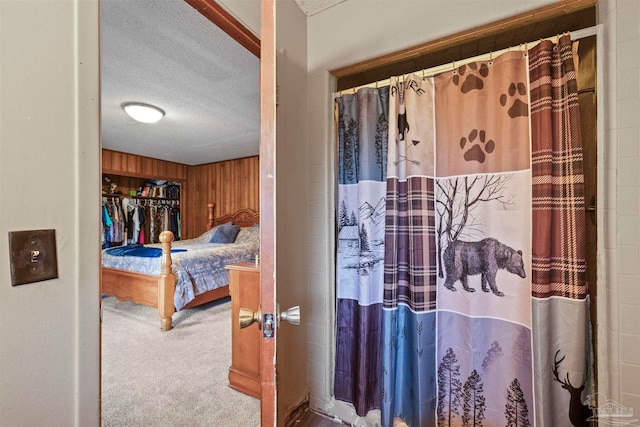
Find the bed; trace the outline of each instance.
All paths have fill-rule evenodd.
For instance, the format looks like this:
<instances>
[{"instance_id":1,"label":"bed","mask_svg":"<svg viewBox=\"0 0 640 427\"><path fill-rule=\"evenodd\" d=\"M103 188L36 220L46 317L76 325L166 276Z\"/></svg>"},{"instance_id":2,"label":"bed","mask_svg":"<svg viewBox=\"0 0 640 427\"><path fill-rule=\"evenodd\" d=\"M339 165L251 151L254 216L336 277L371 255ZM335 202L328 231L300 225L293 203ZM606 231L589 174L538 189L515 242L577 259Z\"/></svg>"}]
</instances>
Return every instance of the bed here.
<instances>
[{"instance_id":1,"label":"bed","mask_svg":"<svg viewBox=\"0 0 640 427\"><path fill-rule=\"evenodd\" d=\"M115 297L120 300L128 300L138 304L144 304L158 309L161 329L166 332L172 328L172 314L177 311L193 307L225 297L229 295L228 272L224 267L229 264L254 259L259 252L259 214L249 209L242 209L232 214L213 219L213 205L208 205L209 230L196 238L173 242L173 233L166 231L160 234L160 244L145 245L145 250L156 251L159 256L143 255L144 256L113 255L114 251L105 248L102 253L101 285L103 295ZM232 244L208 243L218 229L231 222L241 228ZM122 247L120 252L132 251L138 248Z\"/></svg>"}]
</instances>

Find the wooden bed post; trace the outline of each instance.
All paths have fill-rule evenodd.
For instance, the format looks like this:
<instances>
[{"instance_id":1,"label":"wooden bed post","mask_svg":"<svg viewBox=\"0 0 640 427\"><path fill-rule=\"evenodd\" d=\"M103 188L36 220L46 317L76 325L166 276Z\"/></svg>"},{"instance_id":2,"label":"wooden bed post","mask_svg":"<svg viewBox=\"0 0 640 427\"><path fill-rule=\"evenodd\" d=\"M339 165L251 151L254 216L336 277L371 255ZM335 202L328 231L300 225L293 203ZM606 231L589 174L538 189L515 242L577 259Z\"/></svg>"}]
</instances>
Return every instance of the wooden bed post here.
<instances>
[{"instance_id":1,"label":"wooden bed post","mask_svg":"<svg viewBox=\"0 0 640 427\"><path fill-rule=\"evenodd\" d=\"M208 229L209 229L213 228L214 224L214 208L215 204L213 203L209 203L208 205L207 203L208 219L207 225Z\"/></svg>"},{"instance_id":2,"label":"wooden bed post","mask_svg":"<svg viewBox=\"0 0 640 427\"><path fill-rule=\"evenodd\" d=\"M162 247L161 272L158 281L158 312L161 319L161 330L166 331L172 329L172 315L175 311L174 305L175 283L176 280L171 268L172 263L171 254L171 243L175 237L171 231L163 231L159 237Z\"/></svg>"}]
</instances>

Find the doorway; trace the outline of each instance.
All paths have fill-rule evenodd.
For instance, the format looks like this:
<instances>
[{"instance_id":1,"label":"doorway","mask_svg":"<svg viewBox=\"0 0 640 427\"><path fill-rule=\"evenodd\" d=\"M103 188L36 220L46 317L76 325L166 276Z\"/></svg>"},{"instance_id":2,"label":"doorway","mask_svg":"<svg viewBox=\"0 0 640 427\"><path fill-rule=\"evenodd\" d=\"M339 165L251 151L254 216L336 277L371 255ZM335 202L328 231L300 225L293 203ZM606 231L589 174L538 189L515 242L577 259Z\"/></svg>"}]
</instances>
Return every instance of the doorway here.
<instances>
[{"instance_id":1,"label":"doorway","mask_svg":"<svg viewBox=\"0 0 640 427\"><path fill-rule=\"evenodd\" d=\"M201 424L215 423L215 418L208 417L202 407L218 407L214 412L222 412L219 407L222 403L230 412L241 412L239 404L223 397L210 396L210 389L203 393L195 385L195 378L202 378L207 385L207 379L215 376L216 382L227 383L228 368L223 365L216 371L204 369L195 373L176 373L170 376L163 372L158 373L155 367L157 362L168 362L168 366L191 362L195 356L191 353L179 351L193 348L195 344L184 341L169 351L167 347L138 360L123 372L127 373L125 380L119 387L117 398L122 398L125 404L119 406L129 408L134 406L129 399L137 388L144 398L145 388L150 401L154 401L171 412L183 411L183 416L191 420L204 418ZM192 133L188 138L176 139L179 149L170 149L161 155L148 154L139 146L134 145L131 140L120 138L124 148L103 151L103 172L118 172L120 189L137 187L140 183L130 184L131 180L147 181L150 179L180 182L181 192L179 199L183 207L182 230L184 239L199 236L203 231L208 218L205 211L188 210L189 206L198 205L205 207L212 194L200 196L199 192L206 193L211 180L201 179L194 183L194 178L200 175L199 171L194 169L193 162L175 161L179 150L188 151L188 143L193 137ZM224 31L234 33L233 38L251 53L254 57L259 55L259 40L245 28L220 8L212 8L212 2L191 0L187 2L177 1L172 2L180 10L175 14L186 24L194 25L192 21L194 15L201 20L205 20L207 25L216 24L215 16L222 17ZM178 330L167 332L160 332L157 327L157 316L151 309L151 318L143 313L141 321L147 328L144 333L160 340L171 341L173 345L193 335L199 348L204 346L197 343L198 337L195 332L197 318L205 312L215 312L228 303L228 298L208 305L174 314L174 324ZM155 24L148 16L132 16L133 11L129 9L131 13L118 16L124 21L123 25L147 30L158 38L158 44L166 30L164 19ZM181 51L179 48L189 42L183 33L175 34L176 40L172 41L175 48L178 62L193 58L186 57L197 55L203 61L213 62L217 56L207 52L200 45L193 49ZM135 318L137 311L148 312L147 307L113 301L111 308L122 311L129 320ZM173 73L173 79L199 77L202 73L206 73L206 66L211 64L205 64L185 68L183 74ZM188 410L188 405L180 407L172 395L180 387L188 395L180 400L192 402L192 410ZM258 161L241 155L249 165L245 168L254 170L253 180L259 173ZM127 130L132 134L148 129L155 129L129 122ZM161 63L155 67L159 75L174 68L172 63ZM259 402L254 399L249 403L255 416L251 419L259 419ZM159 78L155 74L144 76L129 75L128 78L134 81ZM119 104L125 99L114 105L103 105L103 113L109 114L112 107L120 114ZM139 416L146 417L153 412L152 407L142 405ZM228 317L225 322L212 326L212 330L230 326ZM258 137L255 144L255 152L249 152L257 159L257 151L259 136L259 122L256 126ZM181 114L167 110L166 119L174 119ZM194 402L194 396L203 395L207 399L199 404ZM256 205L250 206L258 211L259 190L256 186L257 197L253 197ZM160 49L151 45L149 49L161 57ZM131 347L117 353L136 352L132 348L135 343L130 343ZM120 2L125 9L133 7L131 2ZM145 94L141 91L131 91L131 97ZM214 347L220 343L208 338L209 345ZM103 93L110 88L102 80ZM102 7L111 4L110 0L102 0ZM157 11L147 10L150 16L156 17ZM106 389L103 384L103 406L106 405L104 393ZM106 66L115 67L123 63L111 63ZM132 333L126 327L121 335ZM230 68L225 68L227 74L234 75ZM211 120L221 120L216 116L211 114ZM219 213L223 207L223 203L218 203ZM143 419L139 423L153 425ZM103 48L103 60L108 52ZM157 87L158 94L162 91L163 87ZM255 111L259 110L256 97ZM197 99L192 91L191 100ZM192 110L187 110L187 114L194 114ZM227 123L231 124L235 121L227 119ZM104 19L105 15L113 17L107 13L102 13ZM103 142L107 141L103 131ZM225 392L229 389L223 383ZM231 107L237 105L229 101ZM141 348L136 351L141 352L146 349ZM148 369L150 374L142 374ZM142 381L147 386L139 386ZM115 412L125 412L121 408ZM257 87L258 80L256 75L255 83ZM103 318L107 319L106 309ZM109 166L104 168L108 159ZM103 417L103 424L108 424ZM206 93L206 87L201 90ZM241 111L246 115L247 111ZM252 424L244 422L240 424Z\"/></svg>"}]
</instances>

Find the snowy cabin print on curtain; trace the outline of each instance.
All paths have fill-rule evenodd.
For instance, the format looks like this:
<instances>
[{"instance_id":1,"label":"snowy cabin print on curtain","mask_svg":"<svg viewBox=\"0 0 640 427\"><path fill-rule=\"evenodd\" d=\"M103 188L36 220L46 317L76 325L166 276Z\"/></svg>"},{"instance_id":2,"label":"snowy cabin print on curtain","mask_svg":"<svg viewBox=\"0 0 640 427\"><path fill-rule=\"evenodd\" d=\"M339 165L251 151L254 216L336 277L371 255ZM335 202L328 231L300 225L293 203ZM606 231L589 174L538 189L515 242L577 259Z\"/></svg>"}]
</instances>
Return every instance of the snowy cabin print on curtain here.
<instances>
[{"instance_id":1,"label":"snowy cabin print on curtain","mask_svg":"<svg viewBox=\"0 0 640 427\"><path fill-rule=\"evenodd\" d=\"M384 257L385 184L387 155L388 109L389 86L380 89L364 88L353 94L344 95L336 100L338 119L337 127L338 133L339 180L337 210L338 244L336 264L337 304L337 345L334 389L336 399L352 402L359 413L365 413L379 404L381 387L379 380L380 364L383 261Z\"/></svg>"}]
</instances>

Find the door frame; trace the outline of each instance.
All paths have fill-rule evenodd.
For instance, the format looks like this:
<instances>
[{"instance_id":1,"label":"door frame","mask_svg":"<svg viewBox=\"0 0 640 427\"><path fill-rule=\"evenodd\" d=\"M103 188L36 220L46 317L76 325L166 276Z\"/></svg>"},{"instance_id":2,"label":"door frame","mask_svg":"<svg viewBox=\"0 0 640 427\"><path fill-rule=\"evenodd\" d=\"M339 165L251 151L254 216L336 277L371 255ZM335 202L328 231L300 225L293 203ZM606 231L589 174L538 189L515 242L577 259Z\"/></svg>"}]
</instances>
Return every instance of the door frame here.
<instances>
[{"instance_id":1,"label":"door frame","mask_svg":"<svg viewBox=\"0 0 640 427\"><path fill-rule=\"evenodd\" d=\"M256 35L214 0L183 0L253 54L260 59L261 101L260 180L261 248L261 303L263 312L275 313L275 98L275 6L272 0L262 0L262 33L271 40L264 46ZM261 341L261 375L262 381L261 426L276 425L275 339L263 339ZM102 409L99 407L99 420L102 421ZM262 54L266 56L265 61L261 59ZM102 172L102 163L100 159L100 169ZM101 366L98 374L102 376ZM100 328L99 337L103 335ZM100 361L102 356L100 351Z\"/></svg>"}]
</instances>

